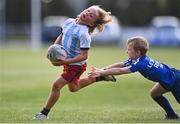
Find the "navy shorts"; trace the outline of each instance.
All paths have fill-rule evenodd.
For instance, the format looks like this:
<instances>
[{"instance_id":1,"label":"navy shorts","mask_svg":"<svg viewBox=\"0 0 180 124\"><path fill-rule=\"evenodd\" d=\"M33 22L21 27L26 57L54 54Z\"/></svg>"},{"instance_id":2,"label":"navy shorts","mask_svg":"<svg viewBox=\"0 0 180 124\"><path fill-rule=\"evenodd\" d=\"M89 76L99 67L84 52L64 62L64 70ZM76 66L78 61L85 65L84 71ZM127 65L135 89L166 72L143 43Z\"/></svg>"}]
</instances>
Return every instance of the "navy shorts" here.
<instances>
[{"instance_id":1,"label":"navy shorts","mask_svg":"<svg viewBox=\"0 0 180 124\"><path fill-rule=\"evenodd\" d=\"M171 69L175 75L176 77L175 83L174 84L170 90L177 101L179 104L180 102L180 70L175 69Z\"/></svg>"}]
</instances>

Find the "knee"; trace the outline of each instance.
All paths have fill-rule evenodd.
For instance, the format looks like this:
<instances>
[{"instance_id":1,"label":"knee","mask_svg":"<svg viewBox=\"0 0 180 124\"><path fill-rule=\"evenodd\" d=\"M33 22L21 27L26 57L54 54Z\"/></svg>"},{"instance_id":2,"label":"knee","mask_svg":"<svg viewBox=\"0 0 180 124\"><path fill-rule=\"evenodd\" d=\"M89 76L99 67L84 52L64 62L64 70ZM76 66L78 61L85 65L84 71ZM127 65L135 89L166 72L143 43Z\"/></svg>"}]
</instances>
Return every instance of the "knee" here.
<instances>
[{"instance_id":1,"label":"knee","mask_svg":"<svg viewBox=\"0 0 180 124\"><path fill-rule=\"evenodd\" d=\"M52 86L52 91L56 92L60 90L60 85L58 83L54 82Z\"/></svg>"},{"instance_id":2,"label":"knee","mask_svg":"<svg viewBox=\"0 0 180 124\"><path fill-rule=\"evenodd\" d=\"M76 88L69 88L69 91L72 92L77 92L79 90Z\"/></svg>"},{"instance_id":3,"label":"knee","mask_svg":"<svg viewBox=\"0 0 180 124\"><path fill-rule=\"evenodd\" d=\"M156 92L152 89L151 88L150 93L151 98L155 98L157 96Z\"/></svg>"},{"instance_id":4,"label":"knee","mask_svg":"<svg viewBox=\"0 0 180 124\"><path fill-rule=\"evenodd\" d=\"M79 90L79 86L77 85L69 85L69 87L68 87L70 92L77 92Z\"/></svg>"}]
</instances>

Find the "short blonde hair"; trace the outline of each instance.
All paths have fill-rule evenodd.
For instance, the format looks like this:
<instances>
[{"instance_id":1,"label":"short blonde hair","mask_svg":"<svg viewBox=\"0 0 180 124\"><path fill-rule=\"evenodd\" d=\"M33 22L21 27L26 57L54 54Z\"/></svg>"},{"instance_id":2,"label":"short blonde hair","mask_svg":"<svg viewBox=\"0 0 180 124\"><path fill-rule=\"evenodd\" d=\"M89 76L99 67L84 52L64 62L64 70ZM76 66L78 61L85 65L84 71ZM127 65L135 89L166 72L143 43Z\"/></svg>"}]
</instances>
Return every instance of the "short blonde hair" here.
<instances>
[{"instance_id":1,"label":"short blonde hair","mask_svg":"<svg viewBox=\"0 0 180 124\"><path fill-rule=\"evenodd\" d=\"M130 38L127 40L127 44L132 43L134 51L135 50L136 51L140 51L141 55L145 55L147 52L149 48L149 44L147 40L143 37L139 36L137 36L135 37Z\"/></svg>"},{"instance_id":2,"label":"short blonde hair","mask_svg":"<svg viewBox=\"0 0 180 124\"><path fill-rule=\"evenodd\" d=\"M108 12L103 9L98 5L94 5L90 7L93 7L98 10L96 11L99 13L99 17L95 22L93 27L89 27L89 33L92 33L96 27L99 31L100 32L102 32L104 28L104 25L112 21L111 12Z\"/></svg>"}]
</instances>

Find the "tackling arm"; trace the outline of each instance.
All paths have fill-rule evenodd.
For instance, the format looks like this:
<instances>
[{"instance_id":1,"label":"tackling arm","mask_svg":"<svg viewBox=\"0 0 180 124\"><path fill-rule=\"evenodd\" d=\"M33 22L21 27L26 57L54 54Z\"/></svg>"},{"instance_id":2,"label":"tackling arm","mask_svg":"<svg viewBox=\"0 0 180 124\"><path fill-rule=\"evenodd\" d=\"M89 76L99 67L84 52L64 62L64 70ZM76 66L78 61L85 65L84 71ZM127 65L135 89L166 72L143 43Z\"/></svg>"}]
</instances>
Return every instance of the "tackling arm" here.
<instances>
[{"instance_id":1,"label":"tackling arm","mask_svg":"<svg viewBox=\"0 0 180 124\"><path fill-rule=\"evenodd\" d=\"M112 68L104 70L102 69L93 68L91 72L90 74L89 72L90 76L91 77L106 76L109 75L119 75L131 73L131 72L128 67L124 67L120 68Z\"/></svg>"},{"instance_id":2,"label":"tackling arm","mask_svg":"<svg viewBox=\"0 0 180 124\"><path fill-rule=\"evenodd\" d=\"M111 65L101 68L105 70L107 69L116 68L121 68L125 66L123 62L118 62L120 63L115 63Z\"/></svg>"},{"instance_id":3,"label":"tackling arm","mask_svg":"<svg viewBox=\"0 0 180 124\"><path fill-rule=\"evenodd\" d=\"M113 68L101 71L100 73L102 76L111 75L118 75L131 73L131 72L128 67L124 67L120 68Z\"/></svg>"}]
</instances>

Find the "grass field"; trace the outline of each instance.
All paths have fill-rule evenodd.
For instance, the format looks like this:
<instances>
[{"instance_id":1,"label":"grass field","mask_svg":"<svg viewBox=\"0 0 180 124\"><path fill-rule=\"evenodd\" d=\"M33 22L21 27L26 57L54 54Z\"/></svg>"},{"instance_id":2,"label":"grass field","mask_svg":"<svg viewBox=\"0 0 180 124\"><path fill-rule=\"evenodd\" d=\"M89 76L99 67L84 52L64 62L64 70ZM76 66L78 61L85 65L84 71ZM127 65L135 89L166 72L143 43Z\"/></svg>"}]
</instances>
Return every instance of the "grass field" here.
<instances>
[{"instance_id":1,"label":"grass field","mask_svg":"<svg viewBox=\"0 0 180 124\"><path fill-rule=\"evenodd\" d=\"M61 99L57 103L49 115L49 120L33 120L32 118L34 114L40 111L49 93L52 82L58 77L63 67L53 67L46 58L46 46L42 51L34 53L33 54L29 48L12 48L6 47L4 48L0 48L0 116L0 123L179 123L179 121L164 120L164 111L153 101L149 95L149 91L153 84L152 82L145 79L139 74L137 73L129 75L118 76L117 79L118 79L117 83L104 82L100 82L83 89L76 93L70 93L66 87L62 91ZM126 59L126 53L124 49L115 47L93 47L90 53L88 67L88 71L82 76L87 76L87 74L93 66L100 67ZM162 62L180 69L180 49L151 49L148 54L152 57ZM170 94L166 94L167 98L169 99L176 111L180 114L180 106Z\"/></svg>"}]
</instances>

